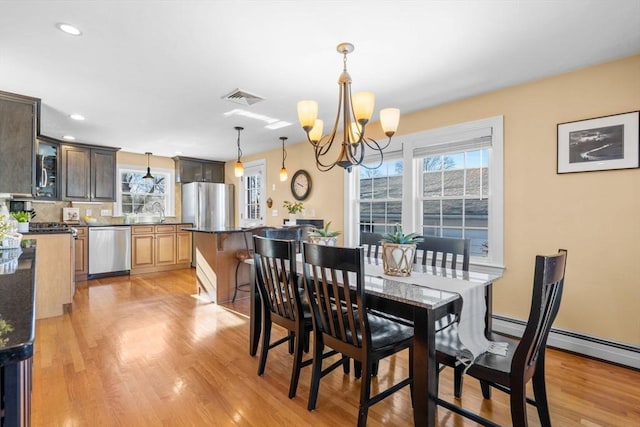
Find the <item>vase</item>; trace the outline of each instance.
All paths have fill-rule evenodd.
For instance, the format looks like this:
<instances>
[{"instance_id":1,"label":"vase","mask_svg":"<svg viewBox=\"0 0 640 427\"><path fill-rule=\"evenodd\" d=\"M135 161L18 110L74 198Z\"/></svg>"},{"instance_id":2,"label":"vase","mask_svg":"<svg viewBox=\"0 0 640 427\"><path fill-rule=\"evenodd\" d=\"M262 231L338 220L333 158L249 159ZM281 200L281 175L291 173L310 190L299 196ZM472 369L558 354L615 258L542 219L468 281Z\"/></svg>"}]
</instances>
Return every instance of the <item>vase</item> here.
<instances>
[{"instance_id":1,"label":"vase","mask_svg":"<svg viewBox=\"0 0 640 427\"><path fill-rule=\"evenodd\" d=\"M337 238L337 237L314 236L309 236L309 239L311 243L328 246L336 246Z\"/></svg>"},{"instance_id":2,"label":"vase","mask_svg":"<svg viewBox=\"0 0 640 427\"><path fill-rule=\"evenodd\" d=\"M388 275L397 276L410 276L416 252L416 244L399 244L383 242L382 245L382 256L384 273Z\"/></svg>"},{"instance_id":3,"label":"vase","mask_svg":"<svg viewBox=\"0 0 640 427\"><path fill-rule=\"evenodd\" d=\"M18 232L20 233L24 233L29 232L29 222L18 222L17 229Z\"/></svg>"}]
</instances>

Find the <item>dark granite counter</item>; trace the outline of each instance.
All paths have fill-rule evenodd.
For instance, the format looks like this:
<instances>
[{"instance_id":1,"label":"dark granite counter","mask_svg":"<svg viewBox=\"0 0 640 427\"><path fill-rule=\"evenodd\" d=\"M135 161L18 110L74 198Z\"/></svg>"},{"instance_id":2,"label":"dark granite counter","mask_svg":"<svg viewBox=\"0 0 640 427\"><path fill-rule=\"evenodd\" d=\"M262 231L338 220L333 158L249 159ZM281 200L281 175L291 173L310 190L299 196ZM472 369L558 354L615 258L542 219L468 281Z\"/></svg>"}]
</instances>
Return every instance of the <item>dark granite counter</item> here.
<instances>
[{"instance_id":1,"label":"dark granite counter","mask_svg":"<svg viewBox=\"0 0 640 427\"><path fill-rule=\"evenodd\" d=\"M0 367L33 357L33 348L35 328L35 273L36 255L35 240L23 240L22 245L22 253L18 256L17 267L13 273L8 267L0 276Z\"/></svg>"},{"instance_id":2,"label":"dark granite counter","mask_svg":"<svg viewBox=\"0 0 640 427\"><path fill-rule=\"evenodd\" d=\"M198 228L194 228L190 227L188 228L183 228L182 231L189 231L202 233L217 234L225 234L238 233L247 231L246 229L238 228L220 228L214 229Z\"/></svg>"},{"instance_id":3,"label":"dark granite counter","mask_svg":"<svg viewBox=\"0 0 640 427\"><path fill-rule=\"evenodd\" d=\"M160 225L187 225L191 226L192 224L190 222L172 221L167 221L163 222L159 222L139 223L128 223L130 224L122 223L97 223L89 224L83 223L73 226L76 227L103 227L126 226L144 226L155 225L153 226Z\"/></svg>"}]
</instances>

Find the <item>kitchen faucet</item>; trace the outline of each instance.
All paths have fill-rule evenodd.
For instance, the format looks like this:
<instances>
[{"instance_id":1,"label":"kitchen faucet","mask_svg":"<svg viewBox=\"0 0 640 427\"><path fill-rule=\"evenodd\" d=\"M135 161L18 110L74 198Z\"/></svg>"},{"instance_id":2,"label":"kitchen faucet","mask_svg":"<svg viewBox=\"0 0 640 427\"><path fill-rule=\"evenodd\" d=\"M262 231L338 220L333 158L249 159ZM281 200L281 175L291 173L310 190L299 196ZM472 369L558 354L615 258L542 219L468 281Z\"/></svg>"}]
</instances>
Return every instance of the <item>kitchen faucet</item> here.
<instances>
[{"instance_id":1,"label":"kitchen faucet","mask_svg":"<svg viewBox=\"0 0 640 427\"><path fill-rule=\"evenodd\" d=\"M160 202L154 202L152 205L152 212L156 212L159 211L160 215L160 223L164 223L165 221L165 215L164 208Z\"/></svg>"}]
</instances>

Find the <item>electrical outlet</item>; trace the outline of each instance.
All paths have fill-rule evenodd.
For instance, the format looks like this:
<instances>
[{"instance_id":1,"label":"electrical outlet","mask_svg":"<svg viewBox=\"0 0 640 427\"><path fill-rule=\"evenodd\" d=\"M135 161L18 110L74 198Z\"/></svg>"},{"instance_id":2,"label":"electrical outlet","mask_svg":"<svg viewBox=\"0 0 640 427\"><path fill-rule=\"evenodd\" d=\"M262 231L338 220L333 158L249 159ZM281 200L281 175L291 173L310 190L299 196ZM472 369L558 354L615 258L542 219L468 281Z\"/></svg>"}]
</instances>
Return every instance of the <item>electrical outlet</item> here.
<instances>
[{"instance_id":1,"label":"electrical outlet","mask_svg":"<svg viewBox=\"0 0 640 427\"><path fill-rule=\"evenodd\" d=\"M277 217L278 215L278 211L277 209L273 209L272 211L272 215L273 217Z\"/></svg>"},{"instance_id":2,"label":"electrical outlet","mask_svg":"<svg viewBox=\"0 0 640 427\"><path fill-rule=\"evenodd\" d=\"M100 211L100 215L104 217L107 216L112 216L112 211L108 209L103 209Z\"/></svg>"},{"instance_id":3,"label":"electrical outlet","mask_svg":"<svg viewBox=\"0 0 640 427\"><path fill-rule=\"evenodd\" d=\"M90 209L86 209L85 213L87 217L88 216L91 216L92 214L92 210Z\"/></svg>"}]
</instances>

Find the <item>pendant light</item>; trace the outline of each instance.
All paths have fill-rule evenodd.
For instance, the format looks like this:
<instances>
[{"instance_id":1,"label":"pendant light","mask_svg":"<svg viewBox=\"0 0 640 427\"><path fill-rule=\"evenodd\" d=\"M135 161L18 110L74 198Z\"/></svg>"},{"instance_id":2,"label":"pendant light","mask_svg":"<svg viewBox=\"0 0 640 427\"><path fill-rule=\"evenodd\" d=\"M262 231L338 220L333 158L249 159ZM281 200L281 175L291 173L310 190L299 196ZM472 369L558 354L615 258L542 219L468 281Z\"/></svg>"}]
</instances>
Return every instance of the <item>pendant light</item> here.
<instances>
[{"instance_id":1,"label":"pendant light","mask_svg":"<svg viewBox=\"0 0 640 427\"><path fill-rule=\"evenodd\" d=\"M149 158L152 153L150 152L146 152L147 160L147 172L143 179L148 180L152 180L155 178L151 175L150 171L150 167Z\"/></svg>"},{"instance_id":2,"label":"pendant light","mask_svg":"<svg viewBox=\"0 0 640 427\"><path fill-rule=\"evenodd\" d=\"M237 143L237 160L235 164L234 173L235 171L235 177L242 177L244 173L244 169L243 165L241 161L242 152L240 146L240 133L243 129L243 127L236 126L234 129L238 132Z\"/></svg>"},{"instance_id":3,"label":"pendant light","mask_svg":"<svg viewBox=\"0 0 640 427\"><path fill-rule=\"evenodd\" d=\"M288 138L286 137L279 137L282 141L282 166L280 170L280 175L279 173L280 181L282 182L286 181L288 178L288 174L287 170L285 166L285 160L287 156L287 154L284 146L285 142Z\"/></svg>"}]
</instances>

